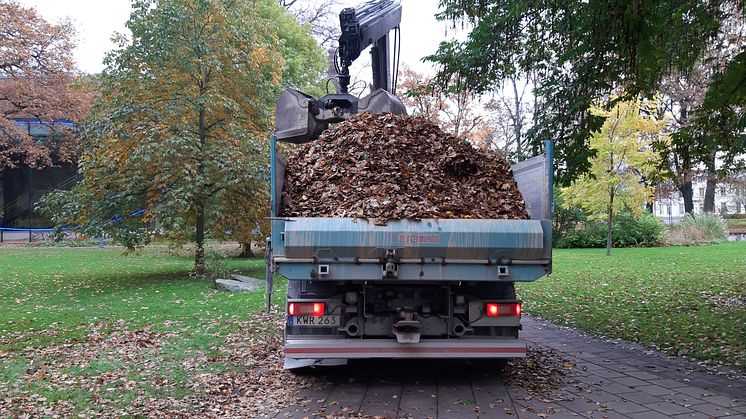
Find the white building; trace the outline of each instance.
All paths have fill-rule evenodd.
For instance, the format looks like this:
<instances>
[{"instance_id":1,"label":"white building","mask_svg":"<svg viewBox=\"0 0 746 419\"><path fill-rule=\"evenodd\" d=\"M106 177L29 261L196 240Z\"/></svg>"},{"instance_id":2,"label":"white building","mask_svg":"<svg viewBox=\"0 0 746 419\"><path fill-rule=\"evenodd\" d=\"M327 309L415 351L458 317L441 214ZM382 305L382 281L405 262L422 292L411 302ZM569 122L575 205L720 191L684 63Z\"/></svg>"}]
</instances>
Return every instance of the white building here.
<instances>
[{"instance_id":1,"label":"white building","mask_svg":"<svg viewBox=\"0 0 746 419\"><path fill-rule=\"evenodd\" d=\"M746 196L744 196L744 191L740 191L731 185L723 182L718 182L715 194L715 213L720 215L733 214L746 214ZM685 214L684 201L679 192L675 191L669 197L663 198L657 198L653 206L653 214L667 224L676 224ZM703 177L693 180L693 198L694 214L696 215L704 213L704 200L706 188L706 181Z\"/></svg>"}]
</instances>

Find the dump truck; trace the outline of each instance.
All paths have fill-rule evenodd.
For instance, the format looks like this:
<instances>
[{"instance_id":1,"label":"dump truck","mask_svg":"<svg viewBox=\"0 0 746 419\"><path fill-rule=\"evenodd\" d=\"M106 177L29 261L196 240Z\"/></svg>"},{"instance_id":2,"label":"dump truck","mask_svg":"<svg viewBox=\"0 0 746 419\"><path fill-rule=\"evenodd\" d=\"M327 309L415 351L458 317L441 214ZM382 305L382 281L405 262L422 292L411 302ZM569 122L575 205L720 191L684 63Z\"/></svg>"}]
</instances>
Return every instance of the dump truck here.
<instances>
[{"instance_id":1,"label":"dump truck","mask_svg":"<svg viewBox=\"0 0 746 419\"><path fill-rule=\"evenodd\" d=\"M291 88L282 93L276 106L276 130L271 139L271 237L267 240L268 298L271 294L273 273L287 278L285 342L285 367L292 369L313 366L345 364L349 359L372 358L456 358L501 360L526 356L527 344L520 337L522 305L515 292L515 282L531 282L552 272L552 143L546 141L543 154L512 166L514 177L531 219L514 220L480 219L409 219L389 220L384 224L361 218L289 217L282 216L282 194L287 162L278 149L277 142L302 143L315 140L328 126L361 112L405 114L405 106L392 92L389 70L388 32L397 28L402 15L399 0L373 0L354 8L344 9L340 15L339 79L340 91L317 99ZM372 46L373 86L371 94L360 99L348 93L349 66L367 46Z\"/></svg>"}]
</instances>

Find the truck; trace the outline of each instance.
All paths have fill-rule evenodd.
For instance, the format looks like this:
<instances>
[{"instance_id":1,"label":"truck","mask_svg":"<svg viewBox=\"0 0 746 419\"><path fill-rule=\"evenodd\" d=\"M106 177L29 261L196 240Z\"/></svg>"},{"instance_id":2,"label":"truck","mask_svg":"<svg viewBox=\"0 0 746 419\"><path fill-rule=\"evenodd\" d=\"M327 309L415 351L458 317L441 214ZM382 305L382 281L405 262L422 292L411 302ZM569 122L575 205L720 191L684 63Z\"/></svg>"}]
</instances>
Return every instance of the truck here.
<instances>
[{"instance_id":1,"label":"truck","mask_svg":"<svg viewBox=\"0 0 746 419\"><path fill-rule=\"evenodd\" d=\"M271 138L271 235L267 241L267 298L271 297L271 279L275 273L287 278L285 341L285 368L296 369L313 366L342 365L353 359L384 358L453 358L503 360L526 357L527 345L520 337L522 305L515 292L515 283L533 281L552 272L552 143L546 141L543 154L513 165L513 174L531 219L518 220L474 219L409 219L389 220L384 224L365 219L320 217L283 217L281 200L287 162L278 149L278 141L298 144L313 141L329 126L361 112L406 114L405 106L393 93L389 57L389 31L397 29L402 16L400 0L371 0L357 7L344 9L340 14L339 79L340 91L317 99L294 89L284 90L276 104L276 132ZM373 88L369 95L360 99L348 93L349 67L366 47L372 46Z\"/></svg>"}]
</instances>

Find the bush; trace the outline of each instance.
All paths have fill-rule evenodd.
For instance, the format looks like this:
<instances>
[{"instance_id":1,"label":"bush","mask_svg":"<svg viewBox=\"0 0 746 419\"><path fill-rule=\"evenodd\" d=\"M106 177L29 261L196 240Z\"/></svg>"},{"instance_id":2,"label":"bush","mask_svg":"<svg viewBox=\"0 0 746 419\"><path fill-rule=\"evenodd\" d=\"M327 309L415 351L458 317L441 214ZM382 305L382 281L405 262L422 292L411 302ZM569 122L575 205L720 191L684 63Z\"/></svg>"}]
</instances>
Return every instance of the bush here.
<instances>
[{"instance_id":1,"label":"bush","mask_svg":"<svg viewBox=\"0 0 746 419\"><path fill-rule=\"evenodd\" d=\"M646 247L659 246L665 242L666 228L664 224L656 217L650 213L645 213L641 216L635 217L630 211L623 211L618 214L612 228L612 238L615 247Z\"/></svg>"},{"instance_id":2,"label":"bush","mask_svg":"<svg viewBox=\"0 0 746 419\"><path fill-rule=\"evenodd\" d=\"M704 214L706 215L689 216L682 218L679 224L672 227L669 233L669 241L673 244L689 245L696 244L706 244L725 240L727 237L726 225L724 221L714 215Z\"/></svg>"},{"instance_id":3,"label":"bush","mask_svg":"<svg viewBox=\"0 0 746 419\"><path fill-rule=\"evenodd\" d=\"M606 236L607 232L606 225L601 222L588 222L582 223L582 227L572 231L566 232L565 235L556 239L555 247L562 248L601 248L606 246Z\"/></svg>"},{"instance_id":4,"label":"bush","mask_svg":"<svg viewBox=\"0 0 746 419\"><path fill-rule=\"evenodd\" d=\"M646 247L662 245L665 241L666 228L654 215L647 213L640 216L634 216L631 211L621 211L615 218L612 228L612 247ZM607 227L604 222L584 222L582 227L568 233L557 239L555 247L562 248L602 248L606 246L607 234Z\"/></svg>"},{"instance_id":5,"label":"bush","mask_svg":"<svg viewBox=\"0 0 746 419\"><path fill-rule=\"evenodd\" d=\"M746 214L727 214L723 215L723 218L727 220L727 219L742 220L746 220Z\"/></svg>"},{"instance_id":6,"label":"bush","mask_svg":"<svg viewBox=\"0 0 746 419\"><path fill-rule=\"evenodd\" d=\"M587 217L584 211L577 207L570 207L566 206L559 188L554 188L554 197L555 207L553 221L553 243L556 247L558 242L564 239L567 235L575 232L577 225L587 222Z\"/></svg>"},{"instance_id":7,"label":"bush","mask_svg":"<svg viewBox=\"0 0 746 419\"><path fill-rule=\"evenodd\" d=\"M726 227L729 229L742 229L746 228L746 218L740 219L742 218L732 218L730 219L725 219L724 222L726 223Z\"/></svg>"}]
</instances>

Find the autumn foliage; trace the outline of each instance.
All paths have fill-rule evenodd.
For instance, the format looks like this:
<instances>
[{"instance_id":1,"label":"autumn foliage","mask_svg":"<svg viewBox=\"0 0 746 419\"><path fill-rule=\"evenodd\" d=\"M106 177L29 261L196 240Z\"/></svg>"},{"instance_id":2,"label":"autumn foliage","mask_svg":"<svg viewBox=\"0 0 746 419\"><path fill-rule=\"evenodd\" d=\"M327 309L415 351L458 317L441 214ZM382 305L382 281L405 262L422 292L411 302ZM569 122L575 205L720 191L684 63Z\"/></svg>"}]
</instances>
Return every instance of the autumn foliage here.
<instances>
[{"instance_id":1,"label":"autumn foliage","mask_svg":"<svg viewBox=\"0 0 746 419\"><path fill-rule=\"evenodd\" d=\"M589 141L596 154L590 161L592 169L567 187L562 189L561 196L567 205L582 208L588 212L591 219L605 220L607 224L607 254L611 253L612 239L612 227L615 215L625 208L636 215L641 215L645 204L651 199L654 189L643 181L654 176L659 162L659 156L653 149L654 142L665 142L667 138L664 121L658 117L658 101L638 99L618 102L619 96L612 96L610 101L597 101L589 112L605 119L601 129L593 133ZM609 110L609 103L615 103Z\"/></svg>"},{"instance_id":2,"label":"autumn foliage","mask_svg":"<svg viewBox=\"0 0 746 419\"><path fill-rule=\"evenodd\" d=\"M49 125L55 134L47 144L38 144L15 123L15 118L32 118L44 122L63 120L78 122L88 113L91 97L75 70L72 54L75 32L70 22L52 23L46 21L32 8L26 8L13 1L1 0L0 5L0 170L25 165L38 168L50 165L54 162L73 162L76 157L77 137L61 125Z\"/></svg>"},{"instance_id":3,"label":"autumn foliage","mask_svg":"<svg viewBox=\"0 0 746 419\"><path fill-rule=\"evenodd\" d=\"M484 118L484 113L475 95L468 91L460 88L456 80L454 80L451 87L445 87L437 83L435 79L405 66L400 73L400 87L402 100L411 114L424 116L431 121L440 125L444 130L460 138L466 139L476 145L488 149L488 138L493 134L493 130Z\"/></svg>"},{"instance_id":4,"label":"autumn foliage","mask_svg":"<svg viewBox=\"0 0 746 419\"><path fill-rule=\"evenodd\" d=\"M69 200L63 195L49 197L45 206L62 208L55 221L82 224L84 233L96 236L106 234L132 248L158 237L196 244L195 274L204 274L204 244L206 236L249 243L268 215L268 138L273 129L274 104L281 85L311 83L319 79L326 59L306 27L302 27L273 0L197 0L136 0L127 25L133 37L119 36L119 48L108 55L101 79L101 96L94 108L94 115L86 125L80 165L84 181L73 191L75 199ZM144 210L138 217L127 216L139 210Z\"/></svg>"}]
</instances>

